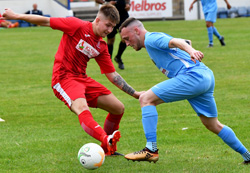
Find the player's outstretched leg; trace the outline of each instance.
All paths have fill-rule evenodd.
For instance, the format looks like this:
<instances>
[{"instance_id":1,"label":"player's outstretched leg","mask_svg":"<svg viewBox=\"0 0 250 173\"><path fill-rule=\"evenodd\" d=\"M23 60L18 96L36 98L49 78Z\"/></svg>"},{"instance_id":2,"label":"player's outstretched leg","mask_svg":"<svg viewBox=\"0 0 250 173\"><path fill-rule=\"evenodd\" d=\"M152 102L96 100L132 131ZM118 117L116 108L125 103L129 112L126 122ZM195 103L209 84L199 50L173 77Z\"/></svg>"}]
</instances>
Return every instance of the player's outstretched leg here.
<instances>
[{"instance_id":1,"label":"player's outstretched leg","mask_svg":"<svg viewBox=\"0 0 250 173\"><path fill-rule=\"evenodd\" d=\"M105 132L99 124L94 120L92 115L90 111L88 110L86 110L84 111L78 115L78 117L80 124L86 133L87 133L94 138L100 141L102 141L103 137L103 136L107 136L106 132Z\"/></svg>"},{"instance_id":2,"label":"player's outstretched leg","mask_svg":"<svg viewBox=\"0 0 250 173\"><path fill-rule=\"evenodd\" d=\"M236 136L233 130L229 127L225 125L221 131L219 132L218 136L230 147L237 152L241 154L244 160L243 164L250 164L250 154L249 152Z\"/></svg>"},{"instance_id":3,"label":"player's outstretched leg","mask_svg":"<svg viewBox=\"0 0 250 173\"><path fill-rule=\"evenodd\" d=\"M158 114L156 108L156 106L150 105L149 105L141 108L142 112L142 121L145 135L147 140L146 147L143 149L137 152L132 153L125 155L125 158L129 160L138 161L147 161L152 162L150 161L157 162L159 158L157 146L157 141L156 143L157 138L156 134L158 118Z\"/></svg>"},{"instance_id":4,"label":"player's outstretched leg","mask_svg":"<svg viewBox=\"0 0 250 173\"><path fill-rule=\"evenodd\" d=\"M200 115L200 118L202 122L206 127L207 129L216 134L230 147L235 151L241 154L244 160L243 164L248 164L250 161L250 153L237 137L232 129L229 127L220 123L217 118L209 118L202 115Z\"/></svg>"}]
</instances>

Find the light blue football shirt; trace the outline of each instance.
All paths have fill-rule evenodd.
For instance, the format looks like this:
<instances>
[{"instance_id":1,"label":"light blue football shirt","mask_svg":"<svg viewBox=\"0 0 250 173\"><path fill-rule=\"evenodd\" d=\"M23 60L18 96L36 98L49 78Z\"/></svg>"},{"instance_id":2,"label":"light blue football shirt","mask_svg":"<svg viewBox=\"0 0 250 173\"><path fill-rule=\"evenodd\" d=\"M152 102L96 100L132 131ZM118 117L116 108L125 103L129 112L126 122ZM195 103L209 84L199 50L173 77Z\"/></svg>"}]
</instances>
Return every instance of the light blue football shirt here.
<instances>
[{"instance_id":1,"label":"light blue football shirt","mask_svg":"<svg viewBox=\"0 0 250 173\"><path fill-rule=\"evenodd\" d=\"M174 77L181 71L185 71L185 69L188 69L193 67L198 66L201 64L203 64L196 60L196 64L192 61L190 55L186 52L178 48L169 48L169 42L173 37L167 34L158 32L147 32L145 35L145 42L144 40L145 47L150 57L155 64L158 68L164 74L169 78L173 78Z\"/></svg>"},{"instance_id":2,"label":"light blue football shirt","mask_svg":"<svg viewBox=\"0 0 250 173\"><path fill-rule=\"evenodd\" d=\"M217 10L217 4L216 0L201 0L202 8L204 13L213 12Z\"/></svg>"}]
</instances>

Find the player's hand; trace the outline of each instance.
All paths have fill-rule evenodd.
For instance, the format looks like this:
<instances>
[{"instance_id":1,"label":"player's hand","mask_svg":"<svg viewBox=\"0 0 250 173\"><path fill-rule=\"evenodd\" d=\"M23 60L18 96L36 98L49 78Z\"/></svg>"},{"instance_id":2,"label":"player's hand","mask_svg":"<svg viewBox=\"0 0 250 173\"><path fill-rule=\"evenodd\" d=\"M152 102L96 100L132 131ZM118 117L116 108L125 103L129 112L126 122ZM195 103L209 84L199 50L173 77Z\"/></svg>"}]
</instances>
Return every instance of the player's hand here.
<instances>
[{"instance_id":1,"label":"player's hand","mask_svg":"<svg viewBox=\"0 0 250 173\"><path fill-rule=\"evenodd\" d=\"M190 13L193 8L193 4L191 4L189 8Z\"/></svg>"},{"instance_id":2,"label":"player's hand","mask_svg":"<svg viewBox=\"0 0 250 173\"><path fill-rule=\"evenodd\" d=\"M15 13L11 10L12 9L6 8L4 13L2 14L2 18L3 20L7 20L16 19L17 16L16 13Z\"/></svg>"},{"instance_id":3,"label":"player's hand","mask_svg":"<svg viewBox=\"0 0 250 173\"><path fill-rule=\"evenodd\" d=\"M131 10L130 9L130 4L126 4L125 9L127 11Z\"/></svg>"},{"instance_id":4,"label":"player's hand","mask_svg":"<svg viewBox=\"0 0 250 173\"><path fill-rule=\"evenodd\" d=\"M201 51L196 50L192 51L193 52L189 55L191 56L191 60L195 63L196 63L196 60L201 61L203 59L204 55Z\"/></svg>"},{"instance_id":5,"label":"player's hand","mask_svg":"<svg viewBox=\"0 0 250 173\"><path fill-rule=\"evenodd\" d=\"M231 5L229 4L227 4L227 9L231 9Z\"/></svg>"},{"instance_id":6,"label":"player's hand","mask_svg":"<svg viewBox=\"0 0 250 173\"><path fill-rule=\"evenodd\" d=\"M139 99L140 95L141 95L147 91L144 91L138 92L136 90L133 96L134 98Z\"/></svg>"}]
</instances>

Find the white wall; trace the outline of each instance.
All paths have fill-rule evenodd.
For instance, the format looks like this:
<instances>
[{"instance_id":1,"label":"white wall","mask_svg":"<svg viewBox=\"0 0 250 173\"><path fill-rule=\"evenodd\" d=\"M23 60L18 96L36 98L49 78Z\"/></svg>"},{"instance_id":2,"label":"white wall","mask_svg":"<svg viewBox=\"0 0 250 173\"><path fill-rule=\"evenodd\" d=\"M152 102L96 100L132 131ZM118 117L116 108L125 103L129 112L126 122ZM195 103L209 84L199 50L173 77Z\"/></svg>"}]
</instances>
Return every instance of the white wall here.
<instances>
[{"instance_id":1,"label":"white wall","mask_svg":"<svg viewBox=\"0 0 250 173\"><path fill-rule=\"evenodd\" d=\"M244 6L249 7L250 5L250 0L228 0L229 4L233 7L239 7ZM226 9L226 2L225 4L224 0L217 0L218 7L225 7Z\"/></svg>"},{"instance_id":2,"label":"white wall","mask_svg":"<svg viewBox=\"0 0 250 173\"><path fill-rule=\"evenodd\" d=\"M18 13L24 13L27 11L32 9L32 5L35 3L37 3L38 7L38 9L43 11L43 14L48 14L52 16L53 17L61 17L72 16L73 14L73 12L63 7L59 4L56 2L52 0L0 0L0 13L3 13L5 8L10 8L14 11Z\"/></svg>"},{"instance_id":3,"label":"white wall","mask_svg":"<svg viewBox=\"0 0 250 173\"><path fill-rule=\"evenodd\" d=\"M198 3L199 3L200 9L200 19L204 19L204 14L203 16L201 4L200 2L197 2L193 5L193 8L191 12L189 10L190 4L194 1L192 0L184 0L184 16L185 20L195 20L199 19L198 16Z\"/></svg>"},{"instance_id":4,"label":"white wall","mask_svg":"<svg viewBox=\"0 0 250 173\"><path fill-rule=\"evenodd\" d=\"M55 1L51 0L46 0L50 2L50 4L49 4L51 8L50 9L50 10L49 14L53 17L62 17L73 16L73 11L71 10L69 10L63 7Z\"/></svg>"},{"instance_id":5,"label":"white wall","mask_svg":"<svg viewBox=\"0 0 250 173\"><path fill-rule=\"evenodd\" d=\"M197 2L194 4L193 9L190 13L189 10L190 4L194 1L192 0L184 0L184 12L185 20L197 20L198 18ZM229 4L233 7L239 7L243 6L250 7L250 0L228 0ZM227 8L226 4L224 0L217 0L217 2L218 8L223 7ZM200 2L199 1L200 5L200 19L204 19L204 15L202 11L202 7Z\"/></svg>"}]
</instances>

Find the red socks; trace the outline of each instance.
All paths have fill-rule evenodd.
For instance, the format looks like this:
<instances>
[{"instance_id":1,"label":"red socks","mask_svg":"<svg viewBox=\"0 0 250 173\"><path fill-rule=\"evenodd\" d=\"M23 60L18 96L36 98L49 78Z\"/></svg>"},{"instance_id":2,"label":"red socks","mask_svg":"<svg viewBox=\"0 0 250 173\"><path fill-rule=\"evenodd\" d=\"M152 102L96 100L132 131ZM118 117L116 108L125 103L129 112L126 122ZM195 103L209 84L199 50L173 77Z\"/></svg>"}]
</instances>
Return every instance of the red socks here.
<instances>
[{"instance_id":1,"label":"red socks","mask_svg":"<svg viewBox=\"0 0 250 173\"><path fill-rule=\"evenodd\" d=\"M104 141L104 138L107 138L107 134L106 133L98 123L94 120L92 115L90 111L89 110L85 110L80 114L78 116L80 124L85 131L87 133L91 136L98 140L102 142Z\"/></svg>"},{"instance_id":2,"label":"red socks","mask_svg":"<svg viewBox=\"0 0 250 173\"><path fill-rule=\"evenodd\" d=\"M123 113L120 115L114 115L110 113L109 113L106 118L104 125L104 131L108 134L106 135L111 135L114 131L119 129L119 124L121 119L123 115Z\"/></svg>"},{"instance_id":3,"label":"red socks","mask_svg":"<svg viewBox=\"0 0 250 173\"><path fill-rule=\"evenodd\" d=\"M90 111L89 110L85 110L80 114L78 116L80 124L86 133L87 133L94 138L102 142L102 146L106 154L108 152L107 147L107 141L108 135L111 135L114 131L119 129L119 124L123 114L119 115L114 115L109 113L107 117L106 118L104 125L104 131L102 128L93 118L93 117Z\"/></svg>"}]
</instances>

